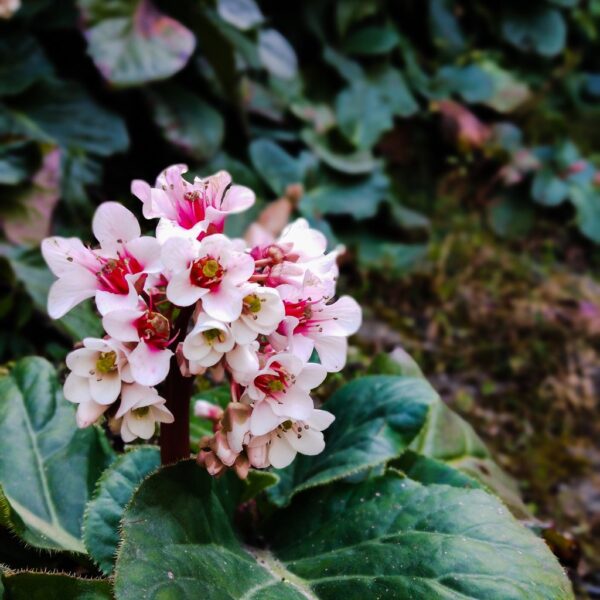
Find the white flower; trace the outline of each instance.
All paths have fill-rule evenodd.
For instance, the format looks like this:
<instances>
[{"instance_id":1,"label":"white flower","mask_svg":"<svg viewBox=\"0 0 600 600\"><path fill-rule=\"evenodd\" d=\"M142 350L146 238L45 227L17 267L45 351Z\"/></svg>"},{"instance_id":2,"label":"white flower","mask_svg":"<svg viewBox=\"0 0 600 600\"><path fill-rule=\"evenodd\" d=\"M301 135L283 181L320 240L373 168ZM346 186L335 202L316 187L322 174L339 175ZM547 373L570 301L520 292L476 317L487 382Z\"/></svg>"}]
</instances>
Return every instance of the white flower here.
<instances>
[{"instance_id":1,"label":"white flower","mask_svg":"<svg viewBox=\"0 0 600 600\"><path fill-rule=\"evenodd\" d=\"M134 383L124 385L122 390L120 407L115 416L117 419L122 418L121 425L121 436L124 442L129 443L138 437L147 440L154 435L157 423L172 423L174 419L173 415L165 406L166 400L159 396L155 388Z\"/></svg>"},{"instance_id":2,"label":"white flower","mask_svg":"<svg viewBox=\"0 0 600 600\"><path fill-rule=\"evenodd\" d=\"M321 365L313 363L306 363L296 356L288 353L274 355L268 359L263 369L259 371L246 389L245 396L242 401L253 403L253 410L250 423L250 430L253 435L261 435L273 429L280 423L282 419L303 420L309 417L314 407L309 392L323 382L326 376L326 371Z\"/></svg>"},{"instance_id":3,"label":"white flower","mask_svg":"<svg viewBox=\"0 0 600 600\"><path fill-rule=\"evenodd\" d=\"M87 338L83 340L83 347L72 352L66 358L66 365L71 371L64 384L64 394L66 399L79 405L77 413L77 422L79 427L87 427L97 420L102 413L117 399L121 391L122 381L132 382L132 378L127 360L127 352L123 345L112 339Z\"/></svg>"},{"instance_id":4,"label":"white flower","mask_svg":"<svg viewBox=\"0 0 600 600\"><path fill-rule=\"evenodd\" d=\"M183 343L183 354L190 362L190 369L191 373L197 373L199 369L209 367L214 365L220 360L224 353L228 352L233 348L235 341L230 329L225 323L212 319L206 313L200 313L192 330L186 337Z\"/></svg>"},{"instance_id":5,"label":"white flower","mask_svg":"<svg viewBox=\"0 0 600 600\"><path fill-rule=\"evenodd\" d=\"M241 345L236 345L235 348L226 354L226 361L232 376L233 380L243 386L247 386L254 378L260 367L259 357L258 355L259 345L257 341L254 341L249 344Z\"/></svg>"},{"instance_id":6,"label":"white flower","mask_svg":"<svg viewBox=\"0 0 600 600\"><path fill-rule=\"evenodd\" d=\"M164 264L173 273L166 290L167 298L177 306L189 306L201 299L203 310L212 318L226 322L230 322L238 318L242 311L244 291L239 285L247 282L254 272L254 261L251 256L238 250L238 245L223 235L217 234L206 237L202 242L181 238L171 238L163 245L162 256Z\"/></svg>"},{"instance_id":7,"label":"white flower","mask_svg":"<svg viewBox=\"0 0 600 600\"><path fill-rule=\"evenodd\" d=\"M264 435L254 437L248 442L247 452L251 465L257 468L264 468L270 465L276 468L284 468L292 462L298 452L305 455L316 455L322 452L325 446L324 438L322 433L335 419L334 415L326 411L314 409L311 414L306 420L300 421L286 420L277 425L275 429Z\"/></svg>"},{"instance_id":8,"label":"white flower","mask_svg":"<svg viewBox=\"0 0 600 600\"><path fill-rule=\"evenodd\" d=\"M277 290L271 288L255 285L248 288L243 298L242 312L239 318L232 323L231 329L238 344L247 344L255 340L258 334L267 335L273 333L285 315L284 305Z\"/></svg>"}]
</instances>

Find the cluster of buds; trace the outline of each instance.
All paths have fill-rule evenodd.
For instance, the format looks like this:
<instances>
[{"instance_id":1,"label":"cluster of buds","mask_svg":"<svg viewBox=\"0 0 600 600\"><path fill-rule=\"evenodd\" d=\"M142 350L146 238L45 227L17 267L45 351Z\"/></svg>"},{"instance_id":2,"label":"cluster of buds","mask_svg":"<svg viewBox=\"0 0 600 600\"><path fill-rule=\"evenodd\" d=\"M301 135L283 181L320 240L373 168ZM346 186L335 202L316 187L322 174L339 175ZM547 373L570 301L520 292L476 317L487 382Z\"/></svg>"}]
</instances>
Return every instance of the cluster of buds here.
<instances>
[{"instance_id":1,"label":"cluster of buds","mask_svg":"<svg viewBox=\"0 0 600 600\"><path fill-rule=\"evenodd\" d=\"M278 238L255 226L249 240L230 239L223 233L226 216L246 210L255 202L253 191L234 184L226 171L188 183L185 165L173 165L160 174L154 187L140 180L132 182L132 193L143 202L143 215L148 219L159 218L155 237L143 236L135 215L118 203L106 202L97 209L92 226L100 247L88 248L77 238L50 237L41 244L44 258L57 278L49 292L48 311L53 318L60 318L81 301L94 297L106 335L103 339L88 338L66 358L70 372L63 387L66 399L78 404L77 424L86 428L107 413L112 427L126 442L153 437L157 423L172 423L174 417L156 388L176 369L178 376L192 377L211 371L230 381L231 401L224 411L206 407L215 421L215 435L202 441L198 459L214 476L233 466L242 477L249 467L287 466L297 453L318 454L324 447L322 431L333 421L333 415L315 408L310 392L324 381L327 372L339 371L346 363L347 337L357 331L361 320L360 306L348 296L333 301L337 276L337 251L326 253L326 238L301 218L288 226Z\"/></svg>"}]
</instances>

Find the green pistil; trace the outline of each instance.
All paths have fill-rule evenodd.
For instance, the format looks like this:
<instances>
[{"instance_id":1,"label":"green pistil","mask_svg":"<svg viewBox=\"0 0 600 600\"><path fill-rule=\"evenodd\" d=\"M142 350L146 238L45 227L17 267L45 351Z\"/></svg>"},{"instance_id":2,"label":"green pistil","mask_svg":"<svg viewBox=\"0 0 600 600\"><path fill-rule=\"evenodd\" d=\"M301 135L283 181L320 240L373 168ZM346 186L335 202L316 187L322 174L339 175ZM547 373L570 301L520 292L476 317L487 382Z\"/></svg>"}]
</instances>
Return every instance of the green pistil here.
<instances>
[{"instance_id":1,"label":"green pistil","mask_svg":"<svg viewBox=\"0 0 600 600\"><path fill-rule=\"evenodd\" d=\"M261 308L261 302L257 295L251 294L243 298L244 307L252 313L256 313L260 312Z\"/></svg>"},{"instance_id":2,"label":"green pistil","mask_svg":"<svg viewBox=\"0 0 600 600\"><path fill-rule=\"evenodd\" d=\"M132 413L136 418L143 418L147 416L150 411L150 407L146 406L145 407L141 407L133 410Z\"/></svg>"},{"instance_id":3,"label":"green pistil","mask_svg":"<svg viewBox=\"0 0 600 600\"><path fill-rule=\"evenodd\" d=\"M284 383L279 380L272 380L268 385L270 391L277 392L283 391L284 389Z\"/></svg>"},{"instance_id":4,"label":"green pistil","mask_svg":"<svg viewBox=\"0 0 600 600\"><path fill-rule=\"evenodd\" d=\"M203 335L207 342L211 343L217 340L223 343L224 339L224 333L219 329L215 328L203 332Z\"/></svg>"},{"instance_id":5,"label":"green pistil","mask_svg":"<svg viewBox=\"0 0 600 600\"><path fill-rule=\"evenodd\" d=\"M112 372L117 369L116 360L117 360L117 356L115 351L111 351L109 352L104 352L100 353L99 357L96 362L96 371L104 374Z\"/></svg>"},{"instance_id":6,"label":"green pistil","mask_svg":"<svg viewBox=\"0 0 600 600\"><path fill-rule=\"evenodd\" d=\"M202 272L205 277L209 278L213 278L217 275L219 268L219 264L217 260L213 259L209 259L202 267Z\"/></svg>"}]
</instances>

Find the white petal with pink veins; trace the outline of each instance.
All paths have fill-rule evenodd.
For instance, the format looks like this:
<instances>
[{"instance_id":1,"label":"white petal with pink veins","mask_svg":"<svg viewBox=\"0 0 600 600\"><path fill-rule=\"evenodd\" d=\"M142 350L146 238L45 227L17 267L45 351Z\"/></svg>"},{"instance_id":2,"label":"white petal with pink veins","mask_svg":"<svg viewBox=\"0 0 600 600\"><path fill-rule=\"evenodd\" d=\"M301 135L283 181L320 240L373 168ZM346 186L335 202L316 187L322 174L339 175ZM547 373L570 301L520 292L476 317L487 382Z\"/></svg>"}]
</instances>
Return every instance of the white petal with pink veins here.
<instances>
[{"instance_id":1,"label":"white petal with pink veins","mask_svg":"<svg viewBox=\"0 0 600 600\"><path fill-rule=\"evenodd\" d=\"M315 339L315 348L319 356L320 362L327 371L332 372L339 372L345 366L347 355L347 349L348 345L347 338L343 337L321 337Z\"/></svg>"},{"instance_id":2,"label":"white petal with pink veins","mask_svg":"<svg viewBox=\"0 0 600 600\"><path fill-rule=\"evenodd\" d=\"M238 213L246 210L252 206L255 202L255 195L252 190L244 186L236 185L232 185L227 191L221 203L220 210L225 213Z\"/></svg>"},{"instance_id":3,"label":"white petal with pink veins","mask_svg":"<svg viewBox=\"0 0 600 600\"><path fill-rule=\"evenodd\" d=\"M79 404L76 415L76 423L79 428L85 428L96 422L104 412L108 409L107 405L98 404L92 401L90 401Z\"/></svg>"},{"instance_id":4,"label":"white petal with pink veins","mask_svg":"<svg viewBox=\"0 0 600 600\"><path fill-rule=\"evenodd\" d=\"M213 318L221 321L230 322L236 320L241 314L243 303L243 291L238 288L222 283L218 288L202 297L202 304L203 308L208 315Z\"/></svg>"},{"instance_id":5,"label":"white petal with pink veins","mask_svg":"<svg viewBox=\"0 0 600 600\"><path fill-rule=\"evenodd\" d=\"M269 460L272 466L276 468L285 468L293 461L297 453L295 449L291 446L284 435L280 434L281 436L273 435L270 447L269 448Z\"/></svg>"},{"instance_id":6,"label":"white petal with pink veins","mask_svg":"<svg viewBox=\"0 0 600 600\"><path fill-rule=\"evenodd\" d=\"M77 238L50 237L43 240L41 244L41 248L42 254L51 271L58 277L60 277L71 272L74 266L79 266L94 271L99 267L98 260L93 252L84 246L82 242Z\"/></svg>"},{"instance_id":7,"label":"white petal with pink veins","mask_svg":"<svg viewBox=\"0 0 600 600\"><path fill-rule=\"evenodd\" d=\"M325 449L325 444L323 434L319 431L310 428L306 429L294 423L294 426L286 432L285 437L289 444L299 453L312 456L320 453ZM301 432L297 431L301 428Z\"/></svg>"},{"instance_id":8,"label":"white petal with pink veins","mask_svg":"<svg viewBox=\"0 0 600 600\"><path fill-rule=\"evenodd\" d=\"M67 377L64 384L63 391L64 397L69 401L73 403L82 403L91 401L91 396L87 377L82 377L71 372Z\"/></svg>"},{"instance_id":9,"label":"white petal with pink veins","mask_svg":"<svg viewBox=\"0 0 600 600\"><path fill-rule=\"evenodd\" d=\"M48 298L48 312L51 318L58 319L62 317L70 310L81 302L94 296L98 287L98 282L95 276L87 270L81 267L77 267L53 283L49 291Z\"/></svg>"},{"instance_id":10,"label":"white petal with pink veins","mask_svg":"<svg viewBox=\"0 0 600 600\"><path fill-rule=\"evenodd\" d=\"M85 347L74 350L66 356L66 365L73 373L81 377L89 377L91 372L96 371L96 362L98 358L98 353L96 350Z\"/></svg>"},{"instance_id":11,"label":"white petal with pink veins","mask_svg":"<svg viewBox=\"0 0 600 600\"><path fill-rule=\"evenodd\" d=\"M140 338L136 324L139 318L143 316L144 311L136 310L126 309L124 310L117 310L110 312L103 317L102 322L105 331L112 337L117 340L124 342L137 342Z\"/></svg>"},{"instance_id":12,"label":"white petal with pink veins","mask_svg":"<svg viewBox=\"0 0 600 600\"><path fill-rule=\"evenodd\" d=\"M146 386L153 386L163 381L166 377L169 371L170 363L170 359L173 353L167 349L159 350L148 344L142 340L131 353L128 358L132 376L137 383Z\"/></svg>"},{"instance_id":13,"label":"white petal with pink veins","mask_svg":"<svg viewBox=\"0 0 600 600\"><path fill-rule=\"evenodd\" d=\"M141 236L141 231L140 226L134 214L121 204L116 202L105 202L98 207L93 218L92 224L92 228L94 235L100 244L103 250L111 252L116 252L121 249L123 244Z\"/></svg>"},{"instance_id":14,"label":"white petal with pink veins","mask_svg":"<svg viewBox=\"0 0 600 600\"><path fill-rule=\"evenodd\" d=\"M248 254L236 252L231 254L228 258L226 266L226 276L228 283L238 285L247 282L249 278L253 275L255 267L253 258Z\"/></svg>"},{"instance_id":15,"label":"white petal with pink veins","mask_svg":"<svg viewBox=\"0 0 600 600\"><path fill-rule=\"evenodd\" d=\"M174 221L165 218L161 218L156 229L156 239L162 244L172 238L178 238L196 240L201 233L206 231L210 223L206 220L200 221L192 227L188 229L181 226Z\"/></svg>"},{"instance_id":16,"label":"white petal with pink veins","mask_svg":"<svg viewBox=\"0 0 600 600\"><path fill-rule=\"evenodd\" d=\"M202 298L208 296L209 290L192 284L189 270L184 270L174 275L169 282L166 289L167 298L174 304L178 306L190 306Z\"/></svg>"},{"instance_id":17,"label":"white petal with pink veins","mask_svg":"<svg viewBox=\"0 0 600 600\"><path fill-rule=\"evenodd\" d=\"M117 370L113 372L104 374L97 372L96 375L89 378L89 385L92 398L97 404L109 405L116 401L121 390L121 379Z\"/></svg>"},{"instance_id":18,"label":"white petal with pink veins","mask_svg":"<svg viewBox=\"0 0 600 600\"><path fill-rule=\"evenodd\" d=\"M280 419L273 411L269 403L265 400L255 403L255 405L250 420L250 432L256 436L265 434L273 430L279 425Z\"/></svg>"},{"instance_id":19,"label":"white petal with pink veins","mask_svg":"<svg viewBox=\"0 0 600 600\"><path fill-rule=\"evenodd\" d=\"M157 239L149 236L143 236L130 241L124 247L126 254L133 256L139 262L142 267L144 272L149 273L156 273L162 271L161 252L161 246Z\"/></svg>"},{"instance_id":20,"label":"white petal with pink veins","mask_svg":"<svg viewBox=\"0 0 600 600\"><path fill-rule=\"evenodd\" d=\"M313 339L300 334L298 335L293 335L289 342L289 350L305 362L309 360L315 347L315 343Z\"/></svg>"}]
</instances>

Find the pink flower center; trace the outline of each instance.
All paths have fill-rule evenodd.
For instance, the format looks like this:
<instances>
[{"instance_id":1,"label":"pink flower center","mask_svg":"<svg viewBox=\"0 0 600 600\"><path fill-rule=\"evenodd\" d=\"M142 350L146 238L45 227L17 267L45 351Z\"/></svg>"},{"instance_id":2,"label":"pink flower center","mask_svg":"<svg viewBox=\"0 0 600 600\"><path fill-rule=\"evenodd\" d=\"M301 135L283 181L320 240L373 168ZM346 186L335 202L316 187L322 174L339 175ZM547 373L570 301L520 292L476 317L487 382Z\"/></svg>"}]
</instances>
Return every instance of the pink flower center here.
<instances>
[{"instance_id":1,"label":"pink flower center","mask_svg":"<svg viewBox=\"0 0 600 600\"><path fill-rule=\"evenodd\" d=\"M274 374L267 374L256 377L254 381L255 386L264 393L269 396L275 396L281 393L284 393L289 386L290 380L289 376L278 363L272 363L269 368L277 372Z\"/></svg>"},{"instance_id":2,"label":"pink flower center","mask_svg":"<svg viewBox=\"0 0 600 600\"><path fill-rule=\"evenodd\" d=\"M135 324L140 338L150 344L159 348L163 348L167 347L170 341L170 327L169 320L163 315L157 312L148 311L138 319Z\"/></svg>"},{"instance_id":3,"label":"pink flower center","mask_svg":"<svg viewBox=\"0 0 600 600\"><path fill-rule=\"evenodd\" d=\"M299 320L299 324L304 324L311 319L313 314L312 307L312 302L309 300L302 300L298 302L284 302L286 316L291 316L295 317Z\"/></svg>"},{"instance_id":4,"label":"pink flower center","mask_svg":"<svg viewBox=\"0 0 600 600\"><path fill-rule=\"evenodd\" d=\"M190 229L196 225L199 222L205 219L205 199L201 192L197 190L187 191L183 196L183 201L179 202L178 208L179 216L179 224L186 229Z\"/></svg>"},{"instance_id":5,"label":"pink flower center","mask_svg":"<svg viewBox=\"0 0 600 600\"><path fill-rule=\"evenodd\" d=\"M101 284L103 291L107 291L116 294L127 294L130 290L125 276L129 274L138 274L144 269L134 257L129 255L124 257L119 256L119 259L109 259L101 258L103 265L101 269L95 274Z\"/></svg>"},{"instance_id":6,"label":"pink flower center","mask_svg":"<svg viewBox=\"0 0 600 600\"><path fill-rule=\"evenodd\" d=\"M190 273L190 280L193 285L211 290L217 287L221 282L224 275L224 269L217 259L211 256L207 256L196 260L192 265Z\"/></svg>"}]
</instances>

